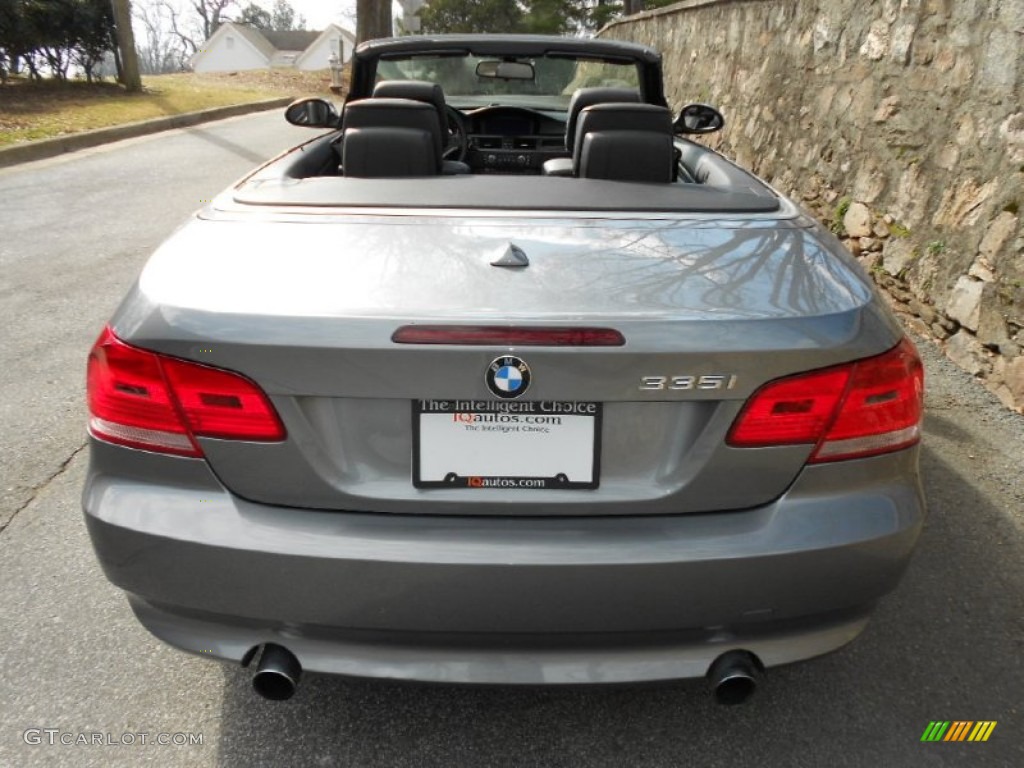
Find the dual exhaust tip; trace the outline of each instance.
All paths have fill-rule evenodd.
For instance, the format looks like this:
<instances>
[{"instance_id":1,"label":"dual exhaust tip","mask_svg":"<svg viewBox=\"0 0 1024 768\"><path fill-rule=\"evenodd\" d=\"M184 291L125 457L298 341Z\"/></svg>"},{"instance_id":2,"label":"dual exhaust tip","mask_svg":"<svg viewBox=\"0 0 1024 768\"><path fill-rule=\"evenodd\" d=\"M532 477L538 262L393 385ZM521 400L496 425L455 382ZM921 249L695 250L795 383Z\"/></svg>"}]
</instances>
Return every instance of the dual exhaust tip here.
<instances>
[{"instance_id":1,"label":"dual exhaust tip","mask_svg":"<svg viewBox=\"0 0 1024 768\"><path fill-rule=\"evenodd\" d=\"M748 699L755 691L764 668L759 659L751 651L733 650L718 656L708 669L707 676L715 700L720 704L728 706L740 704ZM302 667L295 655L282 646L268 643L252 650L247 656L250 661L258 653L259 657L252 681L254 691L265 699L278 701L287 700L294 695L302 675Z\"/></svg>"}]
</instances>

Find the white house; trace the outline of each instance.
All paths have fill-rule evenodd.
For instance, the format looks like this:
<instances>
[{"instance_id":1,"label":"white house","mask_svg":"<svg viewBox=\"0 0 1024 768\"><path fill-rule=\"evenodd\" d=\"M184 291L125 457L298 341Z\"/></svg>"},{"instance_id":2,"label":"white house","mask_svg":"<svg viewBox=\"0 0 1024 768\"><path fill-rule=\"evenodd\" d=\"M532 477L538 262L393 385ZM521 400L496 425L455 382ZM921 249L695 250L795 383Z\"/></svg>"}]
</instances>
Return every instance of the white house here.
<instances>
[{"instance_id":1,"label":"white house","mask_svg":"<svg viewBox=\"0 0 1024 768\"><path fill-rule=\"evenodd\" d=\"M337 54L345 63L351 56L356 39L352 33L332 23L323 32L303 30L291 31L258 30L249 26L225 21L190 60L194 72L215 72L263 69L274 67L293 67L304 70L327 69L331 54Z\"/></svg>"},{"instance_id":2,"label":"white house","mask_svg":"<svg viewBox=\"0 0 1024 768\"><path fill-rule=\"evenodd\" d=\"M295 61L295 66L301 70L321 70L329 67L329 61L332 55L338 55L341 62L345 63L350 59L355 45L355 38L353 34L335 24L331 24L314 40L305 48Z\"/></svg>"}]
</instances>

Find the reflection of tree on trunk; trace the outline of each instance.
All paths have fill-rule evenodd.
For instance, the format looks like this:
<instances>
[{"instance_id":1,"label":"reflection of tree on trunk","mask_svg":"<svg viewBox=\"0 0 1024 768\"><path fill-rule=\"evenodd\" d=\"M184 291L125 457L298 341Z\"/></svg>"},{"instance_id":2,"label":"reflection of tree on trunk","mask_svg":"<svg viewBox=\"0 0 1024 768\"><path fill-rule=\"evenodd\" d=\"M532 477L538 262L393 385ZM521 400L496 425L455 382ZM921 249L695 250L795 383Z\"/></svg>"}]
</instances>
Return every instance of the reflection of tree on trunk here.
<instances>
[{"instance_id":1,"label":"reflection of tree on trunk","mask_svg":"<svg viewBox=\"0 0 1024 768\"><path fill-rule=\"evenodd\" d=\"M723 229L708 223L571 220L461 221L430 219L365 227L366 221L340 235L346 246L338 257L338 279L351 287L336 297L349 310L390 315L487 318L495 321L578 316L599 313L701 320L813 317L847 311L870 301L870 291L847 266L817 243L812 234L798 228L776 229L773 222ZM495 254L512 241L528 253L532 265L513 275L489 265Z\"/></svg>"},{"instance_id":2,"label":"reflection of tree on trunk","mask_svg":"<svg viewBox=\"0 0 1024 768\"><path fill-rule=\"evenodd\" d=\"M869 290L858 284L845 266L815 241L812 236L800 229L777 229L760 226L728 229L664 222L645 226L645 231L630 230L631 238L613 226L601 235L619 241L588 258L615 262L622 290L630 291L638 305L648 304L730 309L762 316L769 307L784 315L819 315L842 310L858 300L867 301ZM637 256L637 265L625 268L622 257L627 254ZM665 262L673 263L679 271L666 273Z\"/></svg>"}]
</instances>

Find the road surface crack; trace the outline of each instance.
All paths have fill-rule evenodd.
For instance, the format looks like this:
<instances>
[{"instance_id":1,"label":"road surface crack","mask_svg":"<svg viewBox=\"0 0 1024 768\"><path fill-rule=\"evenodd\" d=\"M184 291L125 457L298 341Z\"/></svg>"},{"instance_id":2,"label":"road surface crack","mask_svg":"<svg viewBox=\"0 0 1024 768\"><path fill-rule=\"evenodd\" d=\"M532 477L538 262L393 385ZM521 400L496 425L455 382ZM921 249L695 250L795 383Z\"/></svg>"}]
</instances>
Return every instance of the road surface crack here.
<instances>
[{"instance_id":1,"label":"road surface crack","mask_svg":"<svg viewBox=\"0 0 1024 768\"><path fill-rule=\"evenodd\" d=\"M0 523L0 534L1 536L21 512L34 502L38 495L48 487L51 483L65 472L73 461L87 446L87 440L72 452L68 458L63 461L54 473L33 488L28 499L14 510L9 519L4 522Z\"/></svg>"}]
</instances>

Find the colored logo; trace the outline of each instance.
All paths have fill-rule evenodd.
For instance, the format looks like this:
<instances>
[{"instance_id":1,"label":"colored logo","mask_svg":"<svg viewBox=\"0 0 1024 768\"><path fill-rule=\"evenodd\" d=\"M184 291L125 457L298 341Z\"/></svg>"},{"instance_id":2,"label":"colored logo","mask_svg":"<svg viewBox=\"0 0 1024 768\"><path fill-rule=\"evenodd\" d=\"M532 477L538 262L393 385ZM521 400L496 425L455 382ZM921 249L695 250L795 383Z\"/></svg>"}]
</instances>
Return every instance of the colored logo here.
<instances>
[{"instance_id":1,"label":"colored logo","mask_svg":"<svg viewBox=\"0 0 1024 768\"><path fill-rule=\"evenodd\" d=\"M930 721L921 737L921 742L935 742L939 741L952 742L980 742L988 740L997 724L997 721Z\"/></svg>"},{"instance_id":2,"label":"colored logo","mask_svg":"<svg viewBox=\"0 0 1024 768\"><path fill-rule=\"evenodd\" d=\"M524 394L530 385L531 375L529 366L520 358L513 356L502 356L491 362L485 375L485 381L490 391L499 398L508 399L516 398Z\"/></svg>"}]
</instances>

